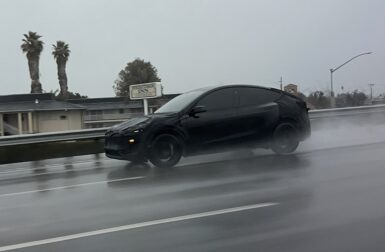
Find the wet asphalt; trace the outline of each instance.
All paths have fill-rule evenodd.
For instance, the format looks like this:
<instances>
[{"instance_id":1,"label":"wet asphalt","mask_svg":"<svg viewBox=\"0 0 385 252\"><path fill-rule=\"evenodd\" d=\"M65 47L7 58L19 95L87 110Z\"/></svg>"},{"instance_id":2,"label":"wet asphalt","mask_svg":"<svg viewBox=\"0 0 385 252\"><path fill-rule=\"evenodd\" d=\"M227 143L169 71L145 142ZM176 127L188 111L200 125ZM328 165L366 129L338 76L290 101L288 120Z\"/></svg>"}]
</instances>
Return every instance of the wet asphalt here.
<instances>
[{"instance_id":1,"label":"wet asphalt","mask_svg":"<svg viewBox=\"0 0 385 252\"><path fill-rule=\"evenodd\" d=\"M183 160L177 167L170 169L159 169L146 164L133 166L126 162L108 159L103 156L85 156L28 163L20 163L0 166L0 251L6 251L16 245L21 247L12 251L223 251L384 251L385 244L385 141L373 143L352 143L348 145L333 145L323 148L302 148L297 153L286 156L277 156L267 151L242 151L194 157ZM258 204L272 203L266 207Z\"/></svg>"}]
</instances>

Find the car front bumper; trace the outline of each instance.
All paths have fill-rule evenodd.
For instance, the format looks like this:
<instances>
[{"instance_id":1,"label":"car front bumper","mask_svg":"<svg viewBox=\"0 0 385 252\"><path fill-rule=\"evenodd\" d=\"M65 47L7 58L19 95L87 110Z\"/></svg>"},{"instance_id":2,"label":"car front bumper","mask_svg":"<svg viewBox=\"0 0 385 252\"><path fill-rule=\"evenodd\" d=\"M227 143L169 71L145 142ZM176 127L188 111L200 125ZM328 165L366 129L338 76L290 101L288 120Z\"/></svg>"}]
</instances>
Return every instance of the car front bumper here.
<instances>
[{"instance_id":1,"label":"car front bumper","mask_svg":"<svg viewBox=\"0 0 385 252\"><path fill-rule=\"evenodd\" d=\"M105 137L105 141L104 148L106 156L113 159L126 160L131 161L142 160L147 159L145 150L143 142L140 135L123 135L119 133L108 132Z\"/></svg>"}]
</instances>

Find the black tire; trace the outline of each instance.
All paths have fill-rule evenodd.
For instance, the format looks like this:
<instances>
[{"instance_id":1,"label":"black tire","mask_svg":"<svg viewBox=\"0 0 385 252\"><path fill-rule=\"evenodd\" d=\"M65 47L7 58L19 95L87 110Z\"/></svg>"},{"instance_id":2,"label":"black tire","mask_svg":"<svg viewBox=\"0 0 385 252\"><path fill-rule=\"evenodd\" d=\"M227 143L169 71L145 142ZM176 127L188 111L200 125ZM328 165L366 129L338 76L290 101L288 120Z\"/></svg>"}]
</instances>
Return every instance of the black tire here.
<instances>
[{"instance_id":1,"label":"black tire","mask_svg":"<svg viewBox=\"0 0 385 252\"><path fill-rule=\"evenodd\" d=\"M297 148L299 144L299 139L296 127L291 123L289 122L284 122L282 123L281 123L275 128L271 138L270 144L270 148L277 154L283 155L284 154L288 154L294 152Z\"/></svg>"},{"instance_id":2,"label":"black tire","mask_svg":"<svg viewBox=\"0 0 385 252\"><path fill-rule=\"evenodd\" d=\"M171 134L161 134L155 138L151 145L149 156L149 159L152 164L160 168L167 168L175 166L181 158L183 153L183 144L181 140L177 137Z\"/></svg>"}]
</instances>

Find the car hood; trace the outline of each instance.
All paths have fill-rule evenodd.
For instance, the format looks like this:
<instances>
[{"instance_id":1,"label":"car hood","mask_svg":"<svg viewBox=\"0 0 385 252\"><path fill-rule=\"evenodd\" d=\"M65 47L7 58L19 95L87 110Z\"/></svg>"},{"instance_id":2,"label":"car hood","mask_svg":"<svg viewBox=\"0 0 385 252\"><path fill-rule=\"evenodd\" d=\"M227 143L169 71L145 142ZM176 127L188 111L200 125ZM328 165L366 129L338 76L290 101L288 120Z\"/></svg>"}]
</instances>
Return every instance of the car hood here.
<instances>
[{"instance_id":1,"label":"car hood","mask_svg":"<svg viewBox=\"0 0 385 252\"><path fill-rule=\"evenodd\" d=\"M174 113L160 114L162 113L159 114L152 114L150 115L137 117L129 119L119 124L115 125L108 130L111 131L116 131L114 132L123 131L129 129L143 128L151 124L166 118L178 116Z\"/></svg>"}]
</instances>

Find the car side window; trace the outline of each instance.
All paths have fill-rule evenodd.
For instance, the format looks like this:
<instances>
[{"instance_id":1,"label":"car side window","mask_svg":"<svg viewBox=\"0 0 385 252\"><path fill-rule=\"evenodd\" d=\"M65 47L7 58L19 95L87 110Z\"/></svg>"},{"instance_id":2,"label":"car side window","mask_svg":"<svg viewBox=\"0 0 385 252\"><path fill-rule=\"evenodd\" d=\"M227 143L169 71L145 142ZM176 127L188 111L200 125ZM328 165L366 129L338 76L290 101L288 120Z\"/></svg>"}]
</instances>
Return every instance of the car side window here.
<instances>
[{"instance_id":1,"label":"car side window","mask_svg":"<svg viewBox=\"0 0 385 252\"><path fill-rule=\"evenodd\" d=\"M259 88L246 87L242 88L237 89L239 97L239 106L252 106L261 105L267 103L272 102L279 98L280 94L276 92L270 90Z\"/></svg>"},{"instance_id":2,"label":"car side window","mask_svg":"<svg viewBox=\"0 0 385 252\"><path fill-rule=\"evenodd\" d=\"M228 109L233 107L234 105L234 88L224 88L226 89L221 89L213 92L203 97L196 105L205 106L208 111L217 110Z\"/></svg>"}]
</instances>

